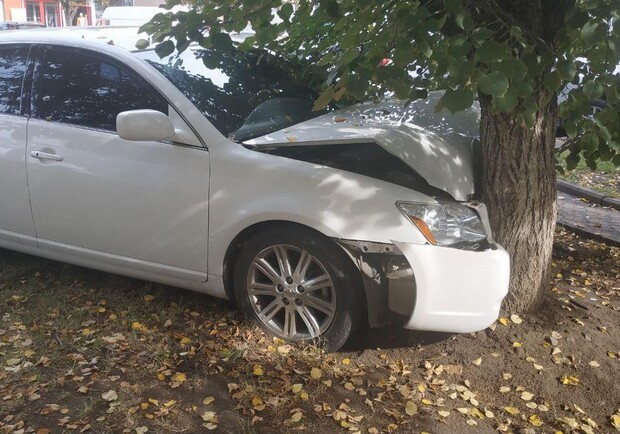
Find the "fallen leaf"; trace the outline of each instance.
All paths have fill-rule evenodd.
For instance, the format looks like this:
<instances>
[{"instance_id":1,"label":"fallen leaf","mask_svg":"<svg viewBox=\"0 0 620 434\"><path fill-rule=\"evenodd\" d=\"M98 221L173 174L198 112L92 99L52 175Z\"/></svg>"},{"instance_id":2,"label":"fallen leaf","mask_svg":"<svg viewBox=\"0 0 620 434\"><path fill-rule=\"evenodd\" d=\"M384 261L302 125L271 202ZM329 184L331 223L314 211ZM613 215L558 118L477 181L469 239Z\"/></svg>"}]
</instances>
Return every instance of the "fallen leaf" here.
<instances>
[{"instance_id":1,"label":"fallen leaf","mask_svg":"<svg viewBox=\"0 0 620 434\"><path fill-rule=\"evenodd\" d=\"M257 364L255 364L253 370L253 375L258 376L262 376L263 374L263 370L261 366Z\"/></svg>"},{"instance_id":2,"label":"fallen leaf","mask_svg":"<svg viewBox=\"0 0 620 434\"><path fill-rule=\"evenodd\" d=\"M322 375L322 373L320 369L316 368L312 368L310 374L311 378L316 379L320 379Z\"/></svg>"},{"instance_id":3,"label":"fallen leaf","mask_svg":"<svg viewBox=\"0 0 620 434\"><path fill-rule=\"evenodd\" d=\"M293 393L298 393L302 390L303 386L302 384L298 383L292 385L291 389Z\"/></svg>"},{"instance_id":4,"label":"fallen leaf","mask_svg":"<svg viewBox=\"0 0 620 434\"><path fill-rule=\"evenodd\" d=\"M173 381L175 381L179 383L182 383L186 381L187 380L186 375L185 373L176 373L173 377Z\"/></svg>"},{"instance_id":5,"label":"fallen leaf","mask_svg":"<svg viewBox=\"0 0 620 434\"><path fill-rule=\"evenodd\" d=\"M526 401L530 401L533 397L534 396L532 393L525 391L521 394L521 399Z\"/></svg>"},{"instance_id":6,"label":"fallen leaf","mask_svg":"<svg viewBox=\"0 0 620 434\"><path fill-rule=\"evenodd\" d=\"M475 360L471 363L477 366L481 366L480 365L482 361L482 358L479 358Z\"/></svg>"},{"instance_id":7,"label":"fallen leaf","mask_svg":"<svg viewBox=\"0 0 620 434\"><path fill-rule=\"evenodd\" d=\"M538 427L542 425L542 422L539 416L535 414L531 416L530 416L529 420L534 426Z\"/></svg>"},{"instance_id":8,"label":"fallen leaf","mask_svg":"<svg viewBox=\"0 0 620 434\"><path fill-rule=\"evenodd\" d=\"M504 317L500 317L499 320L500 323L505 326L508 326L509 322L509 319Z\"/></svg>"},{"instance_id":9,"label":"fallen leaf","mask_svg":"<svg viewBox=\"0 0 620 434\"><path fill-rule=\"evenodd\" d=\"M119 398L117 394L116 391L112 390L108 390L110 391L106 392L101 395L103 399L109 402L113 401Z\"/></svg>"},{"instance_id":10,"label":"fallen leaf","mask_svg":"<svg viewBox=\"0 0 620 434\"><path fill-rule=\"evenodd\" d=\"M406 404L405 410L408 415L411 416L415 415L418 411L418 408L416 404L412 401L408 401Z\"/></svg>"},{"instance_id":11,"label":"fallen leaf","mask_svg":"<svg viewBox=\"0 0 620 434\"><path fill-rule=\"evenodd\" d=\"M516 415L520 413L519 409L518 409L514 407L508 406L503 409L508 413L512 415Z\"/></svg>"},{"instance_id":12,"label":"fallen leaf","mask_svg":"<svg viewBox=\"0 0 620 434\"><path fill-rule=\"evenodd\" d=\"M213 396L208 396L210 397L207 397L202 401L204 405L208 405L215 401L215 400Z\"/></svg>"},{"instance_id":13,"label":"fallen leaf","mask_svg":"<svg viewBox=\"0 0 620 434\"><path fill-rule=\"evenodd\" d=\"M514 323L517 324L521 324L523 322L519 315L514 314L510 316L510 320Z\"/></svg>"},{"instance_id":14,"label":"fallen leaf","mask_svg":"<svg viewBox=\"0 0 620 434\"><path fill-rule=\"evenodd\" d=\"M342 360L342 364L346 365L350 365L351 362L349 358L345 358Z\"/></svg>"},{"instance_id":15,"label":"fallen leaf","mask_svg":"<svg viewBox=\"0 0 620 434\"><path fill-rule=\"evenodd\" d=\"M146 302L150 302L154 300L154 296L149 294L150 295L146 295L143 297Z\"/></svg>"},{"instance_id":16,"label":"fallen leaf","mask_svg":"<svg viewBox=\"0 0 620 434\"><path fill-rule=\"evenodd\" d=\"M139 426L141 427L136 427L135 430L136 434L144 434L148 432L148 427L144 426Z\"/></svg>"},{"instance_id":17,"label":"fallen leaf","mask_svg":"<svg viewBox=\"0 0 620 434\"><path fill-rule=\"evenodd\" d=\"M175 403L176 405L176 400L170 400L166 402L162 405L167 408L173 406Z\"/></svg>"},{"instance_id":18,"label":"fallen leaf","mask_svg":"<svg viewBox=\"0 0 620 434\"><path fill-rule=\"evenodd\" d=\"M303 416L301 412L297 412L292 415L290 420L295 423L300 422Z\"/></svg>"},{"instance_id":19,"label":"fallen leaf","mask_svg":"<svg viewBox=\"0 0 620 434\"><path fill-rule=\"evenodd\" d=\"M580 381L577 376L571 376L563 375L560 380L562 384L567 385L577 385L581 382Z\"/></svg>"},{"instance_id":20,"label":"fallen leaf","mask_svg":"<svg viewBox=\"0 0 620 434\"><path fill-rule=\"evenodd\" d=\"M596 361L590 361L589 364L589 366L594 367L600 367L600 364Z\"/></svg>"}]
</instances>

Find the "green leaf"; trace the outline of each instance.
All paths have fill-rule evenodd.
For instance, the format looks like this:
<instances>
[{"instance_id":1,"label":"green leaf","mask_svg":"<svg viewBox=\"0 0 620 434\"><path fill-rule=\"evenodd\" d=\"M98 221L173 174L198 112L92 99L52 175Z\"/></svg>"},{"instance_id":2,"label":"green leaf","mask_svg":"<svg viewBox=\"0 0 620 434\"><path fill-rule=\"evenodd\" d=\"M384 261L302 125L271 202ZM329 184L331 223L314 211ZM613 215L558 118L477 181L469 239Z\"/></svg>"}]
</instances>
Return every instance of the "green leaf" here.
<instances>
[{"instance_id":1,"label":"green leaf","mask_svg":"<svg viewBox=\"0 0 620 434\"><path fill-rule=\"evenodd\" d=\"M230 51L232 48L232 41L230 37L227 33L211 33L210 36L211 43L213 47L217 50L224 51Z\"/></svg>"},{"instance_id":2,"label":"green leaf","mask_svg":"<svg viewBox=\"0 0 620 434\"><path fill-rule=\"evenodd\" d=\"M462 7L461 0L446 0L445 3L445 8L448 13L456 14L457 13L462 10Z\"/></svg>"},{"instance_id":3,"label":"green leaf","mask_svg":"<svg viewBox=\"0 0 620 434\"><path fill-rule=\"evenodd\" d=\"M312 110L316 111L324 109L330 103L334 97L335 93L335 89L333 86L329 86L328 88L324 90L314 103Z\"/></svg>"},{"instance_id":4,"label":"green leaf","mask_svg":"<svg viewBox=\"0 0 620 434\"><path fill-rule=\"evenodd\" d=\"M585 83L584 82L583 91L587 97L591 100L597 99L601 97L603 93L603 85L598 81L590 80Z\"/></svg>"},{"instance_id":5,"label":"green leaf","mask_svg":"<svg viewBox=\"0 0 620 434\"><path fill-rule=\"evenodd\" d=\"M545 75L543 81L545 88L551 92L555 92L558 91L561 85L561 80L560 75L556 70Z\"/></svg>"},{"instance_id":6,"label":"green leaf","mask_svg":"<svg viewBox=\"0 0 620 434\"><path fill-rule=\"evenodd\" d=\"M599 141L598 137L594 133L590 132L585 134L581 137L580 142L582 149L588 152L593 152L598 149Z\"/></svg>"},{"instance_id":7,"label":"green leaf","mask_svg":"<svg viewBox=\"0 0 620 434\"><path fill-rule=\"evenodd\" d=\"M580 160L580 156L579 153L576 153L571 151L571 152L566 159L566 167L568 171L570 171L576 168Z\"/></svg>"},{"instance_id":8,"label":"green leaf","mask_svg":"<svg viewBox=\"0 0 620 434\"><path fill-rule=\"evenodd\" d=\"M357 58L359 54L359 50L356 48L352 48L354 49L348 49L342 56L339 60L340 65L346 65L350 63Z\"/></svg>"},{"instance_id":9,"label":"green leaf","mask_svg":"<svg viewBox=\"0 0 620 434\"><path fill-rule=\"evenodd\" d=\"M486 63L490 63L494 62L499 61L509 56L510 49L507 45L499 43L495 41L491 40L486 40L479 49L478 52L481 61Z\"/></svg>"},{"instance_id":10,"label":"green leaf","mask_svg":"<svg viewBox=\"0 0 620 434\"><path fill-rule=\"evenodd\" d=\"M467 109L472 105L474 98L474 92L469 89L447 89L436 105L436 112L440 111L444 108L446 108L453 113Z\"/></svg>"},{"instance_id":11,"label":"green leaf","mask_svg":"<svg viewBox=\"0 0 620 434\"><path fill-rule=\"evenodd\" d=\"M516 91L512 86L504 95L493 98L492 103L501 111L506 112L510 112L517 106L519 99Z\"/></svg>"},{"instance_id":12,"label":"green leaf","mask_svg":"<svg viewBox=\"0 0 620 434\"><path fill-rule=\"evenodd\" d=\"M285 3L280 9L278 12L278 16L283 20L288 22L290 18L294 11L293 6L291 3Z\"/></svg>"},{"instance_id":13,"label":"green leaf","mask_svg":"<svg viewBox=\"0 0 620 434\"><path fill-rule=\"evenodd\" d=\"M557 64L557 69L560 76L563 80L570 81L573 79L577 72L577 68L575 63L567 60L568 61L562 61Z\"/></svg>"},{"instance_id":14,"label":"green leaf","mask_svg":"<svg viewBox=\"0 0 620 434\"><path fill-rule=\"evenodd\" d=\"M496 71L487 75L481 74L478 80L478 87L480 91L488 95L495 97L500 96L505 94L508 88L509 84L507 78L502 72Z\"/></svg>"},{"instance_id":15,"label":"green leaf","mask_svg":"<svg viewBox=\"0 0 620 434\"><path fill-rule=\"evenodd\" d=\"M569 138L574 139L577 135L579 131L577 126L574 122L566 121L565 121L563 126L566 133Z\"/></svg>"},{"instance_id":16,"label":"green leaf","mask_svg":"<svg viewBox=\"0 0 620 434\"><path fill-rule=\"evenodd\" d=\"M592 44L593 40L598 23L594 21L590 20L581 28L581 36L587 44Z\"/></svg>"},{"instance_id":17,"label":"green leaf","mask_svg":"<svg viewBox=\"0 0 620 434\"><path fill-rule=\"evenodd\" d=\"M161 58L167 57L168 56L174 52L175 46L174 42L171 41L171 40L167 40L155 46L155 53Z\"/></svg>"},{"instance_id":18,"label":"green leaf","mask_svg":"<svg viewBox=\"0 0 620 434\"><path fill-rule=\"evenodd\" d=\"M136 43L135 45L138 50L143 50L147 48L150 44L150 42L146 39L139 39Z\"/></svg>"}]
</instances>

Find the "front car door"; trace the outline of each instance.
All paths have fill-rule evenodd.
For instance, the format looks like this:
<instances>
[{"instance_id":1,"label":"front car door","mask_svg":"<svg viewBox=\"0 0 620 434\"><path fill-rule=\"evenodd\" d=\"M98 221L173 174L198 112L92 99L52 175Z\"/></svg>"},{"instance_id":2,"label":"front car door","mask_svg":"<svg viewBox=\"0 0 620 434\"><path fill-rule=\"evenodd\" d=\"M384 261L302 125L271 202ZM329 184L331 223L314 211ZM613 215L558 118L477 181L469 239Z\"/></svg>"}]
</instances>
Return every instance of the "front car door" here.
<instances>
[{"instance_id":1,"label":"front car door","mask_svg":"<svg viewBox=\"0 0 620 434\"><path fill-rule=\"evenodd\" d=\"M27 98L23 90L27 67L30 47L26 45L4 44L0 46L0 245L17 249L21 247L36 247L35 232L31 212L25 166L25 156L28 120L26 106Z\"/></svg>"},{"instance_id":2,"label":"front car door","mask_svg":"<svg viewBox=\"0 0 620 434\"><path fill-rule=\"evenodd\" d=\"M209 154L205 148L162 142L132 142L121 139L116 133L116 115L124 110L151 109L167 113L173 109L159 92L138 74L120 62L104 54L82 49L42 45L34 74L33 101L33 115L28 128L28 158L27 167L34 220L40 248L72 255L98 255L101 260L150 271L176 274L180 278L206 281L208 210ZM182 122L178 116L172 116L176 122Z\"/></svg>"}]
</instances>

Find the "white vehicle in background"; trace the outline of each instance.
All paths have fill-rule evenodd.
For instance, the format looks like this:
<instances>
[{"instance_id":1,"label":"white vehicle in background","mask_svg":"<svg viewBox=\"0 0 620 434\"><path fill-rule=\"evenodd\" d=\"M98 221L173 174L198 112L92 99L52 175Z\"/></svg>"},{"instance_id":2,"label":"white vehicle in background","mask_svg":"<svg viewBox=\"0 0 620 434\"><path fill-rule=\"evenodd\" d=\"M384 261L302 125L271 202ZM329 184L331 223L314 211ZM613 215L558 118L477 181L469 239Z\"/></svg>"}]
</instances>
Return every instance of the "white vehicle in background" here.
<instances>
[{"instance_id":1,"label":"white vehicle in background","mask_svg":"<svg viewBox=\"0 0 620 434\"><path fill-rule=\"evenodd\" d=\"M178 56L161 59L151 50L133 51L135 42L106 29L73 29L52 31L24 31L0 35L0 247L188 289L236 301L246 315L271 334L289 341L324 340L332 351L340 347L355 329L365 323L373 327L400 320L405 328L454 332L474 332L495 322L508 287L510 258L492 239L485 206L479 202L473 153L478 129L478 109L454 115L434 113L435 94L404 109L399 103L365 104L316 113L310 110L316 95L264 56L260 63L252 54L233 53L222 56L194 46ZM218 66L208 69L202 59Z\"/></svg>"}]
</instances>

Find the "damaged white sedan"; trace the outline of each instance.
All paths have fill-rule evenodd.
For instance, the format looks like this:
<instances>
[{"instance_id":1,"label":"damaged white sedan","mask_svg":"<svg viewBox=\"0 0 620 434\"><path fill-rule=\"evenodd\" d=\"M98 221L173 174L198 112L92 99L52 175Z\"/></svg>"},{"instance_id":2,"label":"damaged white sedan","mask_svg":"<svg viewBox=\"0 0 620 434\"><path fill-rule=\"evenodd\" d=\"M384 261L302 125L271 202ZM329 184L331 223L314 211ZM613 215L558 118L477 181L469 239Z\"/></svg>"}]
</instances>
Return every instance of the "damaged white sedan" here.
<instances>
[{"instance_id":1,"label":"damaged white sedan","mask_svg":"<svg viewBox=\"0 0 620 434\"><path fill-rule=\"evenodd\" d=\"M485 328L495 320L508 287L509 257L493 240L484 205L479 202L475 153L478 119L476 108L456 115L433 113L436 94L403 108L397 101L312 112L315 93L264 58L243 54L218 55L202 48L191 47L182 54L161 59L152 51L124 49L118 29L111 44L104 29L50 31L28 31L0 36L0 247L193 290L236 301L245 314L269 333L288 341L322 340L331 351L341 347L355 329L365 324L375 327L399 320L408 329L471 333Z\"/></svg>"}]
</instances>

